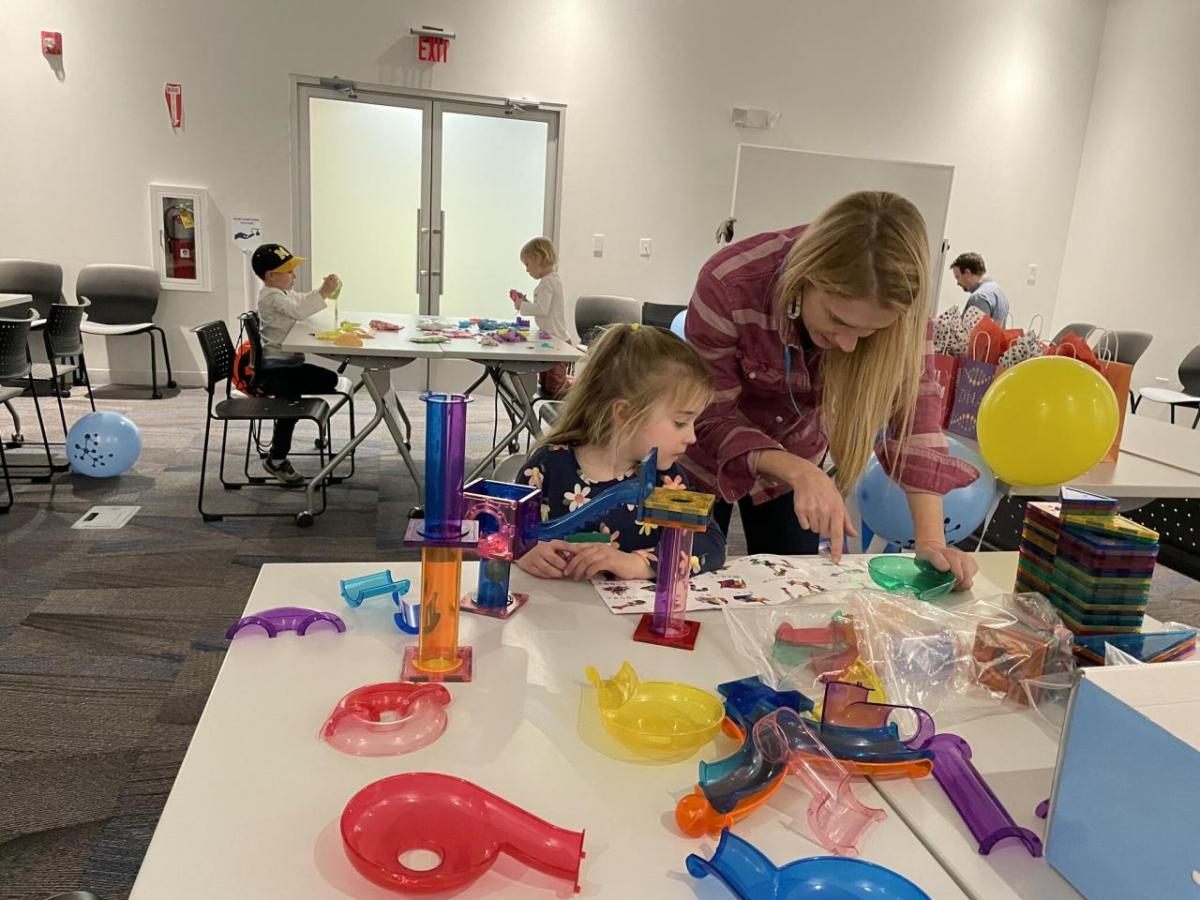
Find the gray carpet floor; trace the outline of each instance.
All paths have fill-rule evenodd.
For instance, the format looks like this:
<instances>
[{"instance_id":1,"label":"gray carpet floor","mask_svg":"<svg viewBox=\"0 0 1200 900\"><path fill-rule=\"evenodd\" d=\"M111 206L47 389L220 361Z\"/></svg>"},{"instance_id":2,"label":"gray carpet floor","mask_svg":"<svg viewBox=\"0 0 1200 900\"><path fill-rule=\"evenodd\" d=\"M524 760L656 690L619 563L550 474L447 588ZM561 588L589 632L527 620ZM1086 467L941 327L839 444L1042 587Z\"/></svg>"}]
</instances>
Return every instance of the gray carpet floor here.
<instances>
[{"instance_id":1,"label":"gray carpet floor","mask_svg":"<svg viewBox=\"0 0 1200 900\"><path fill-rule=\"evenodd\" d=\"M18 484L16 506L0 519L0 900L36 900L58 892L86 887L108 900L127 896L226 649L223 631L241 612L262 563L293 561L399 561L417 558L400 544L408 510L416 500L412 485L383 428L362 445L356 478L329 490L330 509L311 529L299 530L289 518L202 522L195 507L205 396L201 390L170 391L163 401L149 401L144 389L97 388L98 407L120 411L139 423L145 447L133 472L101 481L64 472L47 484ZM1160 567L1149 612L1159 617L1200 624L1200 585ZM212 503L231 509L298 510L302 498L281 488L225 493L212 481ZM131 523L117 531L73 531L70 526L94 505L140 505ZM491 400L482 398L471 407L468 458L480 458L490 446L494 421ZM414 455L423 452L420 407L414 394L403 397L414 418ZM17 403L28 438L37 434L30 400ZM88 408L77 393L66 401L68 423ZM745 552L735 518L729 553ZM56 410L49 417L52 440L63 440ZM363 422L371 405L363 397L357 406ZM296 449L312 439L300 426ZM313 471L312 461L296 460L298 469ZM0 428L9 433L8 417L0 410Z\"/></svg>"}]
</instances>

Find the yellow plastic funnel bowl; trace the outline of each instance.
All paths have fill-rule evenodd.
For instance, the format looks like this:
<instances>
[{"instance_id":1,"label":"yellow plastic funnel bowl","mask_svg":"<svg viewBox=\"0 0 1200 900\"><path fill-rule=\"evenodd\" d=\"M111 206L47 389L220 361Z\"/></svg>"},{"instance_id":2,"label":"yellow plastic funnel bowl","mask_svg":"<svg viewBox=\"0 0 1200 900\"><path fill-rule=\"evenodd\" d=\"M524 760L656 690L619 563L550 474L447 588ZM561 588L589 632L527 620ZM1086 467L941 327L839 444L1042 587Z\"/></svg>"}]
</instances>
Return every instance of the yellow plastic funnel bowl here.
<instances>
[{"instance_id":1,"label":"yellow plastic funnel bowl","mask_svg":"<svg viewBox=\"0 0 1200 900\"><path fill-rule=\"evenodd\" d=\"M620 670L611 679L601 679L595 667L587 667L586 676L597 689L597 700L601 719L607 731L625 747L642 756L652 759L674 759L689 756L713 738L720 729L725 712L720 698L693 686L676 682L639 682L635 670L625 661Z\"/></svg>"}]
</instances>

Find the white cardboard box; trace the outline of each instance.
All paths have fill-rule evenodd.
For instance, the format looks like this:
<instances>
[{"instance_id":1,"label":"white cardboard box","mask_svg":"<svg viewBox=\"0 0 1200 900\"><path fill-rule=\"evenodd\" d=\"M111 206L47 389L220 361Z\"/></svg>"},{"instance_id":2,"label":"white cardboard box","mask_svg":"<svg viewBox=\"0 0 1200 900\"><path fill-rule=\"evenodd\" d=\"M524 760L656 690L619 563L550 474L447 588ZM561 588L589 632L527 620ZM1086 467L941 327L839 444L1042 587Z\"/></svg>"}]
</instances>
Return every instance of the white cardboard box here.
<instances>
[{"instance_id":1,"label":"white cardboard box","mask_svg":"<svg viewBox=\"0 0 1200 900\"><path fill-rule=\"evenodd\" d=\"M1047 830L1046 853L1048 862L1089 900L1131 900L1135 898L1200 898L1200 661L1084 669L1071 699L1059 753Z\"/></svg>"}]
</instances>

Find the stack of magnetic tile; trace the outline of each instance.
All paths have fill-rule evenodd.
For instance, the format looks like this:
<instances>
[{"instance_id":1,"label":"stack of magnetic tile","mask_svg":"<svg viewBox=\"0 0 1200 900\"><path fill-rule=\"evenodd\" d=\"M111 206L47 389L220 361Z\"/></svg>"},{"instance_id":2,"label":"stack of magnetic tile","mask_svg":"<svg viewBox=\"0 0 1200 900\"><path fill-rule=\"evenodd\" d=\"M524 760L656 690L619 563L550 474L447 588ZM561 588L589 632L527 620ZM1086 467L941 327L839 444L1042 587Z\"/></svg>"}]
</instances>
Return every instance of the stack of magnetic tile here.
<instances>
[{"instance_id":1,"label":"stack of magnetic tile","mask_svg":"<svg viewBox=\"0 0 1200 900\"><path fill-rule=\"evenodd\" d=\"M1179 660L1193 655L1196 648L1196 629L1188 627L1180 627L1158 632L1143 632L1134 634L1080 635L1075 636L1074 652L1081 664L1104 665L1106 661L1105 644L1109 644L1143 662L1150 663Z\"/></svg>"},{"instance_id":2,"label":"stack of magnetic tile","mask_svg":"<svg viewBox=\"0 0 1200 900\"><path fill-rule=\"evenodd\" d=\"M1158 548L1157 533L1117 514L1117 501L1069 488L1063 488L1060 503L1028 503L1023 529L1016 590L1041 592L1054 605L1067 627L1075 633L1086 635L1137 632L1141 629Z\"/></svg>"}]
</instances>

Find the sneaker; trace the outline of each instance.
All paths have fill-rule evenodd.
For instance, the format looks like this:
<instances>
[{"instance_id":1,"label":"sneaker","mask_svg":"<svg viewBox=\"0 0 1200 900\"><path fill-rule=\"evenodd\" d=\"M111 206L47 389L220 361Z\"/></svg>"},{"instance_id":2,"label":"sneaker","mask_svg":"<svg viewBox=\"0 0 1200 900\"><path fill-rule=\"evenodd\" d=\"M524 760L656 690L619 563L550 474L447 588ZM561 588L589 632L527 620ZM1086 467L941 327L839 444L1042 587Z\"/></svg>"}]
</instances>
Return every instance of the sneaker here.
<instances>
[{"instance_id":1,"label":"sneaker","mask_svg":"<svg viewBox=\"0 0 1200 900\"><path fill-rule=\"evenodd\" d=\"M305 479L293 467L287 458L277 461L268 457L263 459L263 467L266 472L275 478L283 485L289 487L295 487L303 484Z\"/></svg>"}]
</instances>

